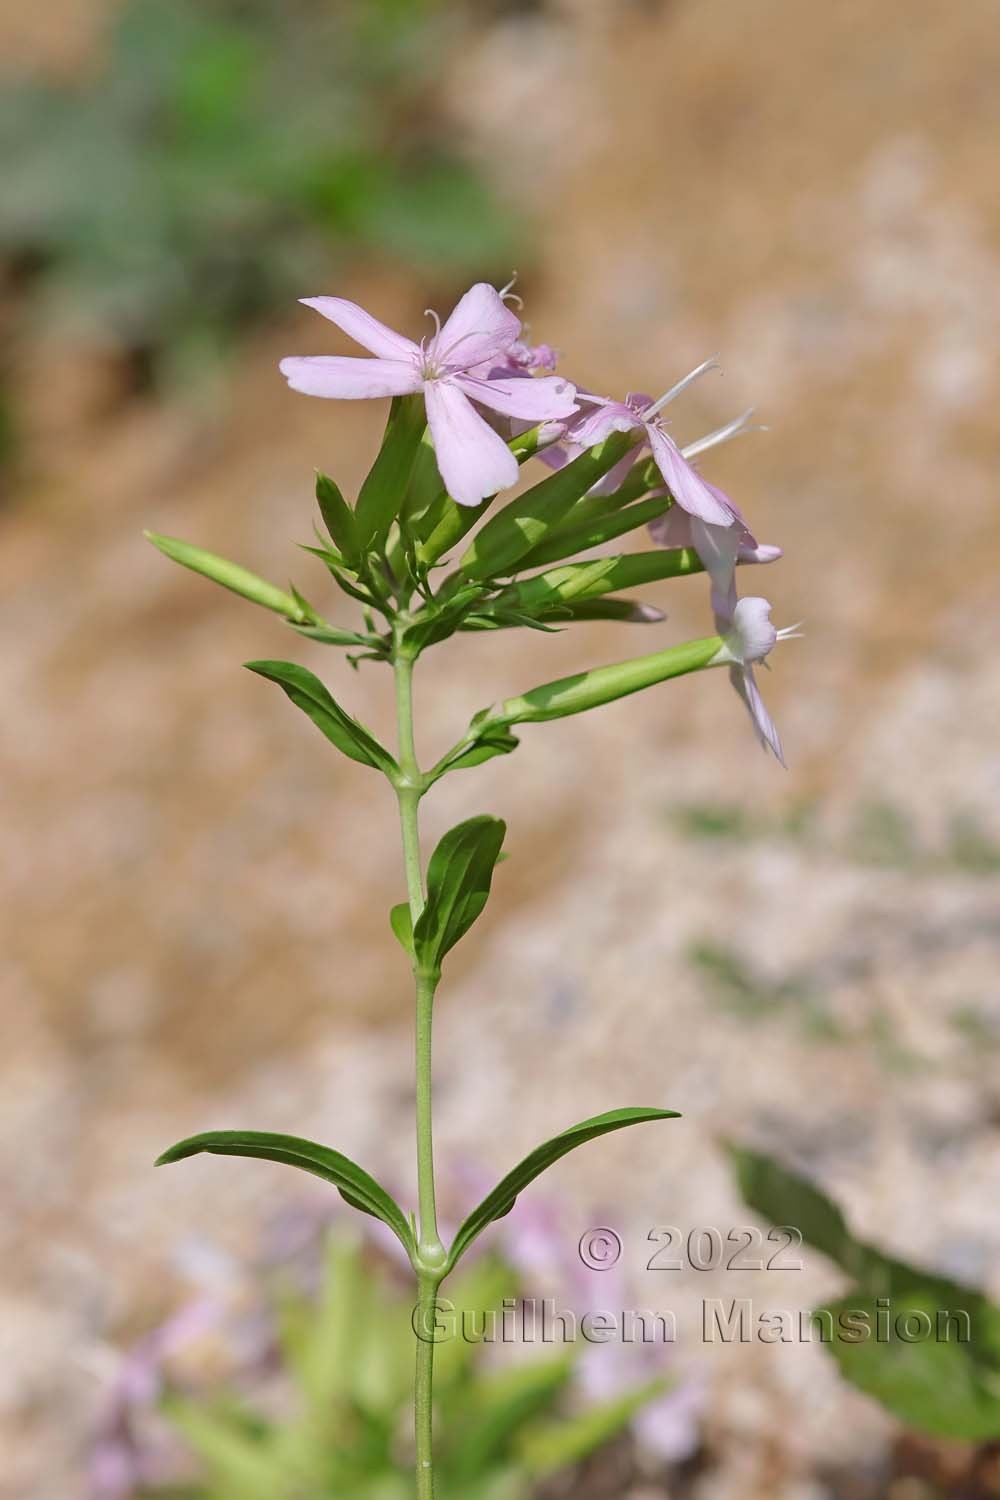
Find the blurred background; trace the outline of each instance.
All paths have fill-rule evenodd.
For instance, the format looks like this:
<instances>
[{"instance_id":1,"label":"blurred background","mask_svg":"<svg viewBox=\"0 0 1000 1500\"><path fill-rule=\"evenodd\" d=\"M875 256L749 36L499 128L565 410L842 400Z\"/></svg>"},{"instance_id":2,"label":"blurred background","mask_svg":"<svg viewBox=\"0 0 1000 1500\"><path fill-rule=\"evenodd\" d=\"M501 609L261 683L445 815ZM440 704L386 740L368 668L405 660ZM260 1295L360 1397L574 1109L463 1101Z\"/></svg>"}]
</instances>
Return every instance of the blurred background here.
<instances>
[{"instance_id":1,"label":"blurred background","mask_svg":"<svg viewBox=\"0 0 1000 1500\"><path fill-rule=\"evenodd\" d=\"M314 466L353 492L375 452L382 410L293 397L274 368L281 355L348 349L294 298L322 292L350 296L411 335L474 279L518 276L532 338L558 346L566 375L598 391L661 390L717 349L724 364L671 411L685 442L753 405L768 429L718 451L705 466L786 559L742 584L773 599L778 624L806 618L806 639L777 651L762 687L787 744L788 774L763 757L722 677L695 676L584 719L527 731L518 754L448 782L426 805L428 835L487 809L510 820L510 853L488 915L450 963L438 1012L438 1165L456 1214L478 1183L575 1119L628 1102L677 1108L685 1119L592 1145L544 1181L547 1255L566 1299L587 1225L614 1225L624 1242L622 1298L676 1311L681 1335L664 1360L676 1398L656 1432L624 1427L579 1466L546 1476L546 1495L799 1497L1000 1493L990 1453L912 1436L810 1345L703 1344L698 1309L704 1296L751 1296L763 1307L813 1307L843 1288L843 1276L809 1251L795 1276L646 1270L655 1225L732 1227L748 1220L720 1147L723 1136L774 1150L825 1186L865 1237L895 1254L999 1294L1000 665L997 660L1000 28L993 0L732 6L721 0L355 0L57 0L32 8L0 2L0 609L3 613L2 942L0 1495L6 1500L113 1500L155 1492L121 1411L154 1403L169 1339L147 1341L187 1307L252 1299L278 1225L325 1222L327 1193L279 1167L200 1160L154 1174L157 1151L194 1130L235 1124L288 1131L335 1143L412 1200L409 980L385 913L402 895L395 815L380 782L339 760L241 661L289 654L317 669L364 720L390 732L385 675L288 637L283 625L168 564L140 536L149 525L296 583L346 621L309 557ZM431 759L485 703L565 672L706 632L706 588L698 579L647 591L670 619L640 632L616 623L447 643L419 670L419 748ZM245 1356L197 1320L177 1381L229 1371ZM526 1263L529 1222L509 1229L509 1260Z\"/></svg>"}]
</instances>

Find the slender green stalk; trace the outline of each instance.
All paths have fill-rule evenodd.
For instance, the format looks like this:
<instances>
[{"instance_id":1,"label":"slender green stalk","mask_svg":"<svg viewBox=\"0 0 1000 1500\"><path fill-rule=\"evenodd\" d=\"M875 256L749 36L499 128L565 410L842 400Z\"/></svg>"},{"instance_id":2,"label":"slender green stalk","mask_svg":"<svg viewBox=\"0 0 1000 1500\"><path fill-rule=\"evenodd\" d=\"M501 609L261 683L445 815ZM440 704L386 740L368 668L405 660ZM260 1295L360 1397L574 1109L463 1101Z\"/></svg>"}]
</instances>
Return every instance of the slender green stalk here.
<instances>
[{"instance_id":1,"label":"slender green stalk","mask_svg":"<svg viewBox=\"0 0 1000 1500\"><path fill-rule=\"evenodd\" d=\"M415 1037L416 1132L419 1215L418 1233L419 1293L414 1402L417 1500L433 1500L433 1338L435 1298L446 1256L437 1228L432 1143L432 1016L437 977L415 966L416 1004ZM397 786L404 860L411 916L414 925L425 906L418 818L419 801L426 786L416 758L413 729L412 690L413 659L397 650L394 660L400 776Z\"/></svg>"}]
</instances>

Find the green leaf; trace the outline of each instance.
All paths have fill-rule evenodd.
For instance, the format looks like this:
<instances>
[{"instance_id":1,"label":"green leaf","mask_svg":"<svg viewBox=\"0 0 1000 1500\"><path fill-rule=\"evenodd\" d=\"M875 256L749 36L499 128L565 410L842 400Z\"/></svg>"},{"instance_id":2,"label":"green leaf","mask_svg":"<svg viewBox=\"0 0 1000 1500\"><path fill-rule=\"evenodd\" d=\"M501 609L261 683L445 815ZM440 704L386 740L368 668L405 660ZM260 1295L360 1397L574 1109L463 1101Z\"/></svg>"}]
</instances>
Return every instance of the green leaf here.
<instances>
[{"instance_id":1,"label":"green leaf","mask_svg":"<svg viewBox=\"0 0 1000 1500\"><path fill-rule=\"evenodd\" d=\"M226 1130L205 1132L183 1140L167 1150L157 1160L156 1165L166 1165L203 1153L264 1159L286 1163L318 1176L333 1184L351 1206L382 1221L392 1229L409 1253L414 1251L413 1236L400 1207L379 1183L352 1160L333 1149L298 1137L268 1132Z\"/></svg>"},{"instance_id":2,"label":"green leaf","mask_svg":"<svg viewBox=\"0 0 1000 1500\"><path fill-rule=\"evenodd\" d=\"M292 624L297 633L307 638L326 644L342 646L372 646L376 644L375 638L362 635L325 624L319 625L304 625Z\"/></svg>"},{"instance_id":3,"label":"green leaf","mask_svg":"<svg viewBox=\"0 0 1000 1500\"><path fill-rule=\"evenodd\" d=\"M716 636L683 644L620 663L583 672L542 685L514 698L506 700L496 709L486 711L483 721L484 730L526 722L541 722L596 708L663 681L712 666L723 647L721 638Z\"/></svg>"},{"instance_id":4,"label":"green leaf","mask_svg":"<svg viewBox=\"0 0 1000 1500\"><path fill-rule=\"evenodd\" d=\"M672 502L669 496L655 496L624 506L617 506L607 514L596 517L577 526L569 526L550 537L546 537L519 560L518 568L542 566L590 549L645 526L662 516L670 509Z\"/></svg>"},{"instance_id":5,"label":"green leaf","mask_svg":"<svg viewBox=\"0 0 1000 1500\"><path fill-rule=\"evenodd\" d=\"M837 1263L854 1279L863 1280L869 1252L852 1234L840 1209L819 1188L766 1155L742 1147L728 1146L728 1152L741 1194L748 1205L773 1223L797 1227L805 1241Z\"/></svg>"},{"instance_id":6,"label":"green leaf","mask_svg":"<svg viewBox=\"0 0 1000 1500\"><path fill-rule=\"evenodd\" d=\"M839 1208L814 1185L764 1155L737 1147L729 1151L746 1202L765 1218L781 1225L796 1226L805 1241L839 1264L857 1284L845 1296L814 1313L813 1335L836 1361L843 1375L908 1425L934 1435L979 1442L1000 1436L1000 1309L977 1291L890 1257L853 1236Z\"/></svg>"},{"instance_id":7,"label":"green leaf","mask_svg":"<svg viewBox=\"0 0 1000 1500\"><path fill-rule=\"evenodd\" d=\"M403 902L392 907L390 911L390 924L392 932L404 950L412 959L415 953L414 946L413 927L411 910L408 902Z\"/></svg>"},{"instance_id":8,"label":"green leaf","mask_svg":"<svg viewBox=\"0 0 1000 1500\"><path fill-rule=\"evenodd\" d=\"M411 470L426 422L422 395L394 397L382 444L373 466L361 488L354 515L358 547L362 552L383 546L392 523L398 514L405 498Z\"/></svg>"},{"instance_id":9,"label":"green leaf","mask_svg":"<svg viewBox=\"0 0 1000 1500\"><path fill-rule=\"evenodd\" d=\"M489 895L493 873L507 827L502 820L482 815L462 822L443 836L431 857L428 867L426 904L414 927L413 940L418 961L433 973L439 970L443 957L465 935L485 906Z\"/></svg>"},{"instance_id":10,"label":"green leaf","mask_svg":"<svg viewBox=\"0 0 1000 1500\"><path fill-rule=\"evenodd\" d=\"M354 515L344 498L339 488L330 477L318 470L316 478L316 497L324 522L333 541L347 564L357 563L359 552Z\"/></svg>"},{"instance_id":11,"label":"green leaf","mask_svg":"<svg viewBox=\"0 0 1000 1500\"><path fill-rule=\"evenodd\" d=\"M235 593L296 623L307 623L314 618L307 605L305 609L292 595L261 578L239 565L181 540L145 531L144 536L170 559L210 579Z\"/></svg>"},{"instance_id":12,"label":"green leaf","mask_svg":"<svg viewBox=\"0 0 1000 1500\"><path fill-rule=\"evenodd\" d=\"M246 663L248 669L282 687L289 699L309 717L329 740L349 758L380 770L389 776L398 769L393 758L364 727L341 708L314 674L300 665L281 661L264 660Z\"/></svg>"},{"instance_id":13,"label":"green leaf","mask_svg":"<svg viewBox=\"0 0 1000 1500\"><path fill-rule=\"evenodd\" d=\"M503 1458L508 1444L530 1420L549 1410L571 1379L574 1363L573 1354L566 1352L553 1357L525 1360L482 1380L454 1438L454 1448L449 1460L449 1472L455 1485L467 1484Z\"/></svg>"},{"instance_id":14,"label":"green leaf","mask_svg":"<svg viewBox=\"0 0 1000 1500\"><path fill-rule=\"evenodd\" d=\"M637 1123L680 1117L676 1111L638 1107L628 1107L607 1112L583 1121L539 1146L511 1170L463 1222L457 1232L449 1253L448 1270L452 1268L488 1224L505 1216L513 1207L519 1193L546 1169L576 1147L603 1135Z\"/></svg>"},{"instance_id":15,"label":"green leaf","mask_svg":"<svg viewBox=\"0 0 1000 1500\"><path fill-rule=\"evenodd\" d=\"M818 1323L813 1335L826 1337L832 1321L832 1340L823 1344L846 1379L884 1406L905 1424L931 1435L980 1443L1000 1436L1000 1309L977 1292L896 1261L880 1257L878 1291L859 1286L814 1315Z\"/></svg>"},{"instance_id":16,"label":"green leaf","mask_svg":"<svg viewBox=\"0 0 1000 1500\"><path fill-rule=\"evenodd\" d=\"M594 484L620 460L637 439L634 434L614 433L603 443L587 451L507 505L482 528L462 558L460 568L465 577L482 579L506 576L534 549L540 545L555 525Z\"/></svg>"}]
</instances>

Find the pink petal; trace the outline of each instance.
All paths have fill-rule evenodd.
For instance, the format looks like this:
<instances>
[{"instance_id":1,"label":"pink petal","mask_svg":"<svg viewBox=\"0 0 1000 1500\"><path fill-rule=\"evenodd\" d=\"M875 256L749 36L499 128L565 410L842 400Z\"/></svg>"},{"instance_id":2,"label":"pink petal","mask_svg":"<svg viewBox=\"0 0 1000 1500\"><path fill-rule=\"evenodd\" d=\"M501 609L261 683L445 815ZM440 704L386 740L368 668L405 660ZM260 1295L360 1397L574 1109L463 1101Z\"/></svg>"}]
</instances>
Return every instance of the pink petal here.
<instances>
[{"instance_id":1,"label":"pink petal","mask_svg":"<svg viewBox=\"0 0 1000 1500\"><path fill-rule=\"evenodd\" d=\"M427 415L439 469L449 495L459 504L473 505L516 483L519 471L518 462L505 443L476 412L466 396L449 380L428 381L425 390Z\"/></svg>"},{"instance_id":2,"label":"pink petal","mask_svg":"<svg viewBox=\"0 0 1000 1500\"><path fill-rule=\"evenodd\" d=\"M771 750L781 765L786 766L779 733L763 701L751 666L734 666L730 667L730 678L733 686L747 708L757 737L762 746Z\"/></svg>"},{"instance_id":3,"label":"pink petal","mask_svg":"<svg viewBox=\"0 0 1000 1500\"><path fill-rule=\"evenodd\" d=\"M349 337L376 356L391 360L419 358L420 352L416 344L387 327L355 303L341 298L320 296L300 299L303 304L312 308L344 331Z\"/></svg>"},{"instance_id":4,"label":"pink petal","mask_svg":"<svg viewBox=\"0 0 1000 1500\"><path fill-rule=\"evenodd\" d=\"M640 448L634 447L587 492L591 495L610 495L615 493L626 481L640 454Z\"/></svg>"},{"instance_id":5,"label":"pink petal","mask_svg":"<svg viewBox=\"0 0 1000 1500\"><path fill-rule=\"evenodd\" d=\"M575 398L575 388L561 377L553 376L534 378L529 376L487 379L458 374L453 380L470 398L489 408L507 416L537 422L567 418L578 410Z\"/></svg>"},{"instance_id":6,"label":"pink petal","mask_svg":"<svg viewBox=\"0 0 1000 1500\"><path fill-rule=\"evenodd\" d=\"M710 486L706 484L663 431L653 423L647 428L654 458L675 501L681 508L713 525L729 526L735 518L733 510L719 499Z\"/></svg>"},{"instance_id":7,"label":"pink petal","mask_svg":"<svg viewBox=\"0 0 1000 1500\"><path fill-rule=\"evenodd\" d=\"M279 367L292 389L309 395L338 399L358 399L384 397L411 393L420 389L422 381L419 372L414 363L374 358L370 359L333 356L289 357L281 360Z\"/></svg>"},{"instance_id":8,"label":"pink petal","mask_svg":"<svg viewBox=\"0 0 1000 1500\"><path fill-rule=\"evenodd\" d=\"M738 523L727 526L710 525L693 515L690 519L691 544L696 551L710 579L712 608L716 615L731 619L736 606L735 575L736 562L744 529Z\"/></svg>"},{"instance_id":9,"label":"pink petal","mask_svg":"<svg viewBox=\"0 0 1000 1500\"><path fill-rule=\"evenodd\" d=\"M587 412L572 426L566 437L583 448L593 447L602 442L614 432L629 432L643 425L634 413L625 403L613 402L604 402Z\"/></svg>"},{"instance_id":10,"label":"pink petal","mask_svg":"<svg viewBox=\"0 0 1000 1500\"><path fill-rule=\"evenodd\" d=\"M777 560L783 556L783 548L773 544L761 544L751 545L749 540L745 539L740 542L737 562L745 564L749 563L766 564Z\"/></svg>"},{"instance_id":11,"label":"pink petal","mask_svg":"<svg viewBox=\"0 0 1000 1500\"><path fill-rule=\"evenodd\" d=\"M444 362L451 369L466 370L485 361L500 357L520 335L521 322L502 300L496 290L487 283L476 283L461 299L433 341L428 351L431 357Z\"/></svg>"}]
</instances>

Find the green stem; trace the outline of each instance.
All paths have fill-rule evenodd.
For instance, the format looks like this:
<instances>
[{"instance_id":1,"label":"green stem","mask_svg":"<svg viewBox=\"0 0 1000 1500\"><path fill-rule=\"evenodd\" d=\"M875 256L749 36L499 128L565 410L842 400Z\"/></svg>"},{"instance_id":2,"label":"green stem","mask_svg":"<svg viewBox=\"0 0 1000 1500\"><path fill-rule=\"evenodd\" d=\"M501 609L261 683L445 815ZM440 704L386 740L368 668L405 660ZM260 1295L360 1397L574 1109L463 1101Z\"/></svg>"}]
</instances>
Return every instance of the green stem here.
<instances>
[{"instance_id":1,"label":"green stem","mask_svg":"<svg viewBox=\"0 0 1000 1500\"><path fill-rule=\"evenodd\" d=\"M419 1327L431 1331L434 1325L434 1302L446 1256L437 1228L432 1141L432 1027L433 1003L438 976L415 966L416 1002L415 1039L416 1139L419 1210L418 1241ZM413 728L412 693L413 659L397 650L394 660L400 775L397 786L404 860L411 916L414 926L424 907L424 894L418 818L419 803L426 784L416 758ZM433 1500L432 1404L433 1338L429 1336L417 1339L414 1402L417 1500Z\"/></svg>"},{"instance_id":2,"label":"green stem","mask_svg":"<svg viewBox=\"0 0 1000 1500\"><path fill-rule=\"evenodd\" d=\"M418 1329L414 1391L414 1424L416 1443L416 1500L434 1500L433 1460L433 1379L434 1331L436 1318L435 1307L438 1278L421 1276L419 1280Z\"/></svg>"}]
</instances>

